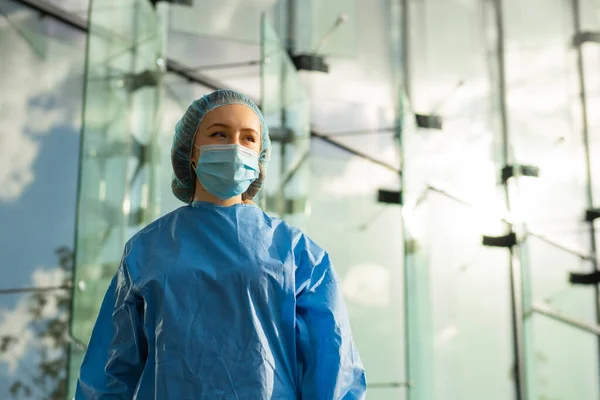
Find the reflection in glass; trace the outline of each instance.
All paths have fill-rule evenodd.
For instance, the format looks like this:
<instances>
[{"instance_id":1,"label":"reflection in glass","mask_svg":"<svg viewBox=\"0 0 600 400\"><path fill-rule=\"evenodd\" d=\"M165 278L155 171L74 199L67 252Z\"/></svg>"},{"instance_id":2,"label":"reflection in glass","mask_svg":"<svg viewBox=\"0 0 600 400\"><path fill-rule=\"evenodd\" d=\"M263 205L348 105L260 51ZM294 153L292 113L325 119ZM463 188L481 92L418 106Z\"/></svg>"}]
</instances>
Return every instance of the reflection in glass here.
<instances>
[{"instance_id":1,"label":"reflection in glass","mask_svg":"<svg viewBox=\"0 0 600 400\"><path fill-rule=\"evenodd\" d=\"M87 344L104 293L120 262L124 244L129 237L155 218L158 212L157 199L157 135L160 127L161 85L164 64L156 61L163 58L163 40L159 21L149 2L141 0L114 1L110 0L94 0L91 5L84 115L84 123L78 203L77 234L71 334L77 340ZM83 353L74 349L71 354L70 386L72 391Z\"/></svg>"},{"instance_id":2,"label":"reflection in glass","mask_svg":"<svg viewBox=\"0 0 600 400\"><path fill-rule=\"evenodd\" d=\"M269 177L257 201L263 205L267 211L272 212L302 228L308 209L308 199L309 169L308 165L309 141L309 102L297 72L275 31L265 17L262 24L261 108L269 127L272 144L272 152L269 167Z\"/></svg>"}]
</instances>

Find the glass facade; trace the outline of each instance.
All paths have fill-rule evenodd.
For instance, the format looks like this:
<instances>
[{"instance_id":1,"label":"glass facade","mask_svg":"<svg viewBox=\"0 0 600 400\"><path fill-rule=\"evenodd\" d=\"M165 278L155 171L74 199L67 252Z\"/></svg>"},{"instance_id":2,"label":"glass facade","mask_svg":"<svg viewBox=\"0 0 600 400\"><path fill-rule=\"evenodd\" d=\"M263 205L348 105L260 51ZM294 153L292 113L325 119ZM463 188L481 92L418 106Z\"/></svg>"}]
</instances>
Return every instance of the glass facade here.
<instances>
[{"instance_id":1,"label":"glass facade","mask_svg":"<svg viewBox=\"0 0 600 400\"><path fill-rule=\"evenodd\" d=\"M11 390L22 396L29 390L33 397L55 400L51 393L60 395L65 386L67 350L60 336L51 342L50 324L62 330L68 323L68 306L60 302L70 292L61 286L69 279L70 270L57 253L63 249L70 253L73 249L81 119L85 45L85 35L55 20L40 18L39 14L15 1L0 1L0 269L0 285L0 398L9 399ZM42 293L29 293L10 289L32 287L54 288ZM45 379L45 391L39 390L37 379Z\"/></svg>"},{"instance_id":2,"label":"glass facade","mask_svg":"<svg viewBox=\"0 0 600 400\"><path fill-rule=\"evenodd\" d=\"M138 0L93 0L90 5L82 137L78 199L74 284L71 320L71 335L77 341L84 344L88 342L105 292L120 262L125 242L137 231L156 218L159 212L157 176L159 176L158 167L160 119L162 98L161 83L166 64L164 57L164 33L157 14L148 1ZM71 350L70 388L73 388L83 355L81 348L74 345Z\"/></svg>"},{"instance_id":3,"label":"glass facade","mask_svg":"<svg viewBox=\"0 0 600 400\"><path fill-rule=\"evenodd\" d=\"M399 25L390 9L392 2L383 1L327 1L297 2L298 7L313 10L299 10L297 16L319 13L321 17L313 23L298 21L295 47L300 51L314 50L318 55L325 55L325 61L329 66L329 74L302 70L300 74L309 96L312 137L310 149L310 213L307 219L306 233L329 252L340 279L350 315L354 337L367 371L369 400L404 399L406 394L404 361L402 221L400 205L378 202L379 189L394 191L400 190L400 155L397 136L400 118L397 112L397 88L395 84L399 67L397 53ZM341 15L348 18L344 23L332 30ZM311 34L301 34L308 25L314 30ZM314 46L322 39L323 47Z\"/></svg>"},{"instance_id":4,"label":"glass facade","mask_svg":"<svg viewBox=\"0 0 600 400\"><path fill-rule=\"evenodd\" d=\"M502 162L498 147L496 91L491 77L494 37L488 38L494 20L483 20L489 11L481 6L463 7L456 1L429 1L412 4L405 12L409 12L409 48L407 52L411 107L416 115L443 115L442 129L429 128L420 121L412 121L404 127L402 141L405 242L408 378L411 382L409 399L474 398L505 399L514 397L509 272L509 255L507 250L481 246L482 235L498 236L505 232L502 224L503 192L497 181L497 171Z\"/></svg>"},{"instance_id":5,"label":"glass facade","mask_svg":"<svg viewBox=\"0 0 600 400\"><path fill-rule=\"evenodd\" d=\"M297 226L303 229L309 205L308 200L310 173L308 160L309 152L310 119L308 98L299 76L285 48L274 29L265 17L262 24L261 108L270 131L272 143L272 154L268 172L269 177L262 192L257 200L266 210L287 220Z\"/></svg>"},{"instance_id":6,"label":"glass facade","mask_svg":"<svg viewBox=\"0 0 600 400\"><path fill-rule=\"evenodd\" d=\"M231 0L196 0L190 5L142 0L53 0L46 2L88 23L87 34L16 0L0 0L0 225L12 227L0 230L0 264L8 266L1 287L51 286L62 279L54 252L59 247L75 248L69 365L70 394L105 290L119 263L125 242L144 225L182 205L172 194L170 149L174 125L192 101L220 86L240 90L259 102L273 136L272 158L263 190L255 201L267 212L301 228L331 255L348 305L354 336L367 370L370 399L432 400L436 399L543 400L600 399L598 321L598 288L570 283L568 274L592 272L599 240L584 216L600 197L600 118L594 113L600 103L600 0ZM27 315L28 294L0 296L0 398L28 371L40 365L35 317ZM500 238L514 230L517 242L512 248L483 245L484 237ZM298 68L298 55L310 57L329 72ZM21 348L5 340L23 331ZM381 189L399 195L400 199L377 197ZM173 60L182 66L184 74L168 68ZM517 176L501 178L508 166ZM532 166L539 169L538 177L527 176ZM523 395L518 397L518 377L522 378ZM514 335L522 340L515 354Z\"/></svg>"},{"instance_id":7,"label":"glass facade","mask_svg":"<svg viewBox=\"0 0 600 400\"><path fill-rule=\"evenodd\" d=\"M410 399L451 398L514 398L516 381L511 300L510 254L508 249L482 246L482 235L497 237L509 232L503 218L512 222L518 238L513 266L520 267L521 286L514 287L521 300L516 305L518 323L522 320L524 366L523 370L525 398L598 398L598 341L595 335L535 310L548 309L593 327L597 322L594 289L569 284L569 272L591 270L590 232L582 218L589 205L585 192L595 184L585 179L585 148L582 132L576 52L571 45L576 32L573 22L573 1L523 2L514 1L470 3L432 0L409 6L408 74L412 109L416 114L441 116L441 128L420 121L403 135L406 247L409 377L413 382ZM539 167L539 178L523 176L509 179L510 205L506 201L500 172L507 164ZM597 11L597 3L583 2L587 11L579 10L584 20ZM589 127L590 140L600 134ZM545 19L538 18L543 7Z\"/></svg>"}]
</instances>

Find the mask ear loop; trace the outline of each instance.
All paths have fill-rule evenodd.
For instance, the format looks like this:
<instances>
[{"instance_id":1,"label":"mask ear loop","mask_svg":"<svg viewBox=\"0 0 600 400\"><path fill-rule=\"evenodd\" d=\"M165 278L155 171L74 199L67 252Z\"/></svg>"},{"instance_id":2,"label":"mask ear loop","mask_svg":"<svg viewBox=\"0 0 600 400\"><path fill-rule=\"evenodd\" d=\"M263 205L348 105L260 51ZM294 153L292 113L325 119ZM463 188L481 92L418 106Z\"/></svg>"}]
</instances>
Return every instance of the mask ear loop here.
<instances>
[{"instance_id":1,"label":"mask ear loop","mask_svg":"<svg viewBox=\"0 0 600 400\"><path fill-rule=\"evenodd\" d=\"M193 156L190 162L193 169L195 172L197 165L197 161L193 159ZM197 145L194 142L193 146L197 148L200 152L201 154L201 148ZM200 153L199 156L200 158Z\"/></svg>"}]
</instances>

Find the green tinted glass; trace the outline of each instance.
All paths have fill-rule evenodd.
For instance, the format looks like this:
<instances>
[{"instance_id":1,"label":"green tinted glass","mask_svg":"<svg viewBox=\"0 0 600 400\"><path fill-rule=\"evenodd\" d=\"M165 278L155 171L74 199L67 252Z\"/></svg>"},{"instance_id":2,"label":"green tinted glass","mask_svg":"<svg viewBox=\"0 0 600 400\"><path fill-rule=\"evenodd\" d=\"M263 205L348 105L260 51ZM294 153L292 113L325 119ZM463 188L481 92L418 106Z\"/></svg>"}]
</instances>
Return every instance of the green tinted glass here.
<instances>
[{"instance_id":1,"label":"green tinted glass","mask_svg":"<svg viewBox=\"0 0 600 400\"><path fill-rule=\"evenodd\" d=\"M262 13L274 4L274 0L255 0L251 1L225 0L194 0L191 6L173 4L170 9L169 24L170 31L186 33L197 36L204 36L258 44L260 40L260 22Z\"/></svg>"},{"instance_id":2,"label":"green tinted glass","mask_svg":"<svg viewBox=\"0 0 600 400\"><path fill-rule=\"evenodd\" d=\"M7 20L12 28L28 43L36 54L43 58L46 54L48 36L45 20L40 13L28 7L12 2L9 1L0 3L0 16L4 16Z\"/></svg>"},{"instance_id":3,"label":"green tinted glass","mask_svg":"<svg viewBox=\"0 0 600 400\"><path fill-rule=\"evenodd\" d=\"M160 124L161 84L164 68L161 24L149 2L144 0L92 0L90 7L90 27L87 54L87 69L82 142L81 146L75 270L71 332L73 337L84 345L88 342L104 294L119 264L125 243L130 236L155 218L157 214L156 178L157 174L157 137ZM73 390L83 352L74 346L71 359L70 386Z\"/></svg>"},{"instance_id":4,"label":"green tinted glass","mask_svg":"<svg viewBox=\"0 0 600 400\"><path fill-rule=\"evenodd\" d=\"M357 51L356 47L358 27L357 0L308 0L297 2L297 9L295 23L297 27L295 31L294 49L295 53L314 53L327 55L351 57L356 55Z\"/></svg>"},{"instance_id":5,"label":"green tinted glass","mask_svg":"<svg viewBox=\"0 0 600 400\"><path fill-rule=\"evenodd\" d=\"M272 143L272 155L269 167L269 175L259 199L268 211L284 216L298 225L302 225L308 207L309 173L308 163L309 141L309 102L299 76L285 49L274 30L264 17L262 22L261 69L261 108L269 127Z\"/></svg>"}]
</instances>

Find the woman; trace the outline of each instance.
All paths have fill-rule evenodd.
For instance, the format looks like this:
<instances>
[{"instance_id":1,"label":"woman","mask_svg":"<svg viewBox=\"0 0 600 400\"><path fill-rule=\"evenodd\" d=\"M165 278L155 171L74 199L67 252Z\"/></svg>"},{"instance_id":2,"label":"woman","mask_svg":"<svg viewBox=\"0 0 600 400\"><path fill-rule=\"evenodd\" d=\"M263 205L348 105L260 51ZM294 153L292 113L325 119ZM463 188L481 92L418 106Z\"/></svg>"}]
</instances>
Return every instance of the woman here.
<instances>
[{"instance_id":1,"label":"woman","mask_svg":"<svg viewBox=\"0 0 600 400\"><path fill-rule=\"evenodd\" d=\"M172 150L174 174L172 188L176 197L188 204L155 221L138 233L127 243L122 261L103 302L78 379L75 399L253 399L287 399L322 400L364 398L366 385L364 369L352 339L347 313L328 255L301 232L278 219L269 217L251 202L264 181L270 150L269 134L261 112L249 98L237 92L221 90L194 101L176 127Z\"/></svg>"}]
</instances>

